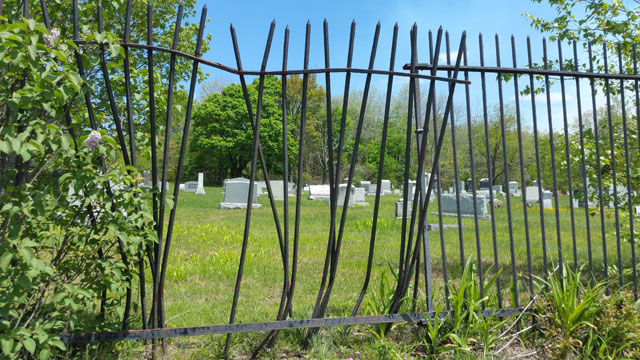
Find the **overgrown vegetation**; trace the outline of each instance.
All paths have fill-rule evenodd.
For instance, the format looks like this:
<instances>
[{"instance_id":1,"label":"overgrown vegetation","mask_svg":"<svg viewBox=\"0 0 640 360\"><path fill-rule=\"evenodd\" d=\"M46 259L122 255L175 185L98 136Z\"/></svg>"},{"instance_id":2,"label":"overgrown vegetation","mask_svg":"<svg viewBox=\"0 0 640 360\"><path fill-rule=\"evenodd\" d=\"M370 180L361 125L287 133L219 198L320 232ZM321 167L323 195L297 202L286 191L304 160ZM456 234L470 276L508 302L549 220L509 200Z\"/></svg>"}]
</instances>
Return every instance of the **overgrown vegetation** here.
<instances>
[{"instance_id":1,"label":"overgrown vegetation","mask_svg":"<svg viewBox=\"0 0 640 360\"><path fill-rule=\"evenodd\" d=\"M138 186L139 180L136 169L123 165L119 146L104 130L92 131L83 112L76 111L83 97L91 89L76 69L74 53L77 48L72 42L61 37L58 29L47 29L35 20L10 21L0 17L0 167L2 171L0 178L0 345L3 358L46 358L62 356L73 356L78 349L68 349L56 335L66 332L116 330L128 327L130 322L137 323L137 302L132 298L131 283L138 275L136 269L144 247L154 241L153 220L150 215L147 196ZM101 38L113 42L113 36L105 34ZM86 36L92 40L98 38L94 32ZM112 51L119 52L119 47L113 43Z\"/></svg>"}]
</instances>

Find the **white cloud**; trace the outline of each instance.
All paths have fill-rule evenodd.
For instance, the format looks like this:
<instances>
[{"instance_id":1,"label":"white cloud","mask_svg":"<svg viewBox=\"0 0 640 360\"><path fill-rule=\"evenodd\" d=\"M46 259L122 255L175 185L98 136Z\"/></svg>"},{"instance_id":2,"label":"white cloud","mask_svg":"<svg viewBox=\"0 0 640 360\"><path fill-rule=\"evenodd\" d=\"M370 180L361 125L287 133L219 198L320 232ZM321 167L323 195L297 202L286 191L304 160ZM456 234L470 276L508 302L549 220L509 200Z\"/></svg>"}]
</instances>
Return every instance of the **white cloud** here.
<instances>
[{"instance_id":1,"label":"white cloud","mask_svg":"<svg viewBox=\"0 0 640 360\"><path fill-rule=\"evenodd\" d=\"M449 52L450 60L452 64L455 64L458 54L458 52L456 49L455 51L451 51ZM446 52L440 54L438 63L442 65L447 63L447 56Z\"/></svg>"}]
</instances>

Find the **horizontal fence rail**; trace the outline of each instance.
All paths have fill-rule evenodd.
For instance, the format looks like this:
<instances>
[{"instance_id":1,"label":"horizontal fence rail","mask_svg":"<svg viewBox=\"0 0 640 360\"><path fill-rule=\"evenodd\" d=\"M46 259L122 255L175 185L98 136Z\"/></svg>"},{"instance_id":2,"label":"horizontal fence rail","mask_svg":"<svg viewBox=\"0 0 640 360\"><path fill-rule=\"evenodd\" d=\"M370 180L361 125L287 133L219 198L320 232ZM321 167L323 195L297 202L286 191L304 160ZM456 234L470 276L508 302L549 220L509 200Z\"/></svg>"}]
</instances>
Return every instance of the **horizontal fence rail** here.
<instances>
[{"instance_id":1,"label":"horizontal fence rail","mask_svg":"<svg viewBox=\"0 0 640 360\"><path fill-rule=\"evenodd\" d=\"M328 22L322 23L324 68L310 68L311 24L306 24L302 69L288 69L290 28L285 28L283 44L274 44L275 21L270 25L259 70L244 70L234 26L229 27L236 67L203 59L201 52L207 8L202 9L194 53L190 54L178 49L183 13L182 4L178 8L171 48L155 45L152 28L153 6L147 5L147 44L130 42L131 0L128 4L121 45L124 49L123 61L116 64L105 56L105 43L81 40L77 0L73 4L73 40L85 53L76 55L79 73L96 72L101 75L100 91L89 92L84 99L90 128L98 128L94 106L100 96L107 96L107 111L99 117L112 120L124 163L136 167L135 121L135 99L130 90L130 58L145 55L149 75L159 66L155 61L160 52L169 58L165 83L148 76L148 118L151 143L153 216L159 241L152 247L141 249L147 260L135 265L139 272L140 316L144 329L127 331L131 306L125 311L122 332L60 335L65 343L147 339L226 333L225 350L228 354L232 333L266 331L265 336L252 355L274 340L280 330L307 328L309 340L319 327L418 321L435 316L436 304L445 304L444 317L451 311L450 294L468 263L477 278L485 315L506 316L522 312L538 293L533 279L585 266L592 281L607 280L607 290L626 287L638 299L635 227L640 203L633 166L640 162L640 112L636 49L604 45L541 42L542 56L533 52L531 39L519 43L511 36L508 55L502 54L498 35L489 55L481 34L473 48L463 32L456 47L445 31L428 32L428 47L414 24L409 33L410 51L399 58L406 63L401 71L395 70L399 32L397 24L393 29L391 43L380 44L381 24L376 25L367 68L353 68L356 22L351 23L346 67L331 66ZM239 259L228 324L167 329L164 292L183 172L198 74L201 64L237 76L248 115L247 131L252 137L248 192L253 195L259 175L265 180L270 211L283 272L279 292L274 321L236 324L241 292L253 290L243 286L255 208L253 196L247 197ZM293 305L301 260L299 248L306 235L302 219L307 121L310 76L322 75L326 92L329 197L325 255L318 272L319 286L310 319L294 319ZM376 185L371 222L367 229L367 262L363 285L357 284L355 301L349 302L351 316L335 318L329 309L334 288L340 278L339 266L351 226L349 196L339 196L339 187L353 188L362 156L363 129L367 126L373 76L387 77L383 108L378 120L380 148L376 169L369 173ZM395 234L398 256L388 314L363 317L361 307L377 270L376 247L382 222L381 202L384 195L397 196ZM275 171L267 166L265 150L261 141L266 76L279 76L282 93L282 171L284 202L280 211L270 180ZM182 130L172 135L177 62L188 60L192 68ZM403 153L396 157L400 193L386 195L383 186L391 124L402 130ZM299 119L287 118L287 92L291 75L302 75ZM114 97L108 65L115 65L124 73L126 87L123 98ZM341 112L333 112L331 79L338 73L342 82ZM350 95L354 89L362 91L357 116L348 120ZM378 47L390 48L388 70L376 69ZM83 69L83 56L94 51L101 57L99 69ZM281 70L266 70L274 46L282 50ZM246 76L258 77L257 106L253 106ZM165 186L170 162L178 163L172 194ZM180 136L179 158L169 159L169 144L174 135ZM294 127L298 133L296 154L289 156L288 135ZM402 119L392 117L392 101L396 93L402 101ZM296 183L294 205L290 212L287 178ZM407 92L399 92L396 78L408 78ZM145 269L151 274L150 301L146 290ZM162 119L157 119L159 97L166 108ZM97 16L100 34L104 31L100 4ZM355 85L355 74L364 74L364 83ZM518 61L517 50L525 48L527 56ZM406 312L407 296L412 300L413 311ZM424 304L424 313L414 311L418 303ZM44 0L40 9L49 23ZM502 66L502 58L508 58L509 67ZM173 206L167 209L167 198L173 199ZM572 56L562 58L567 47ZM126 301L131 304L131 288Z\"/></svg>"}]
</instances>

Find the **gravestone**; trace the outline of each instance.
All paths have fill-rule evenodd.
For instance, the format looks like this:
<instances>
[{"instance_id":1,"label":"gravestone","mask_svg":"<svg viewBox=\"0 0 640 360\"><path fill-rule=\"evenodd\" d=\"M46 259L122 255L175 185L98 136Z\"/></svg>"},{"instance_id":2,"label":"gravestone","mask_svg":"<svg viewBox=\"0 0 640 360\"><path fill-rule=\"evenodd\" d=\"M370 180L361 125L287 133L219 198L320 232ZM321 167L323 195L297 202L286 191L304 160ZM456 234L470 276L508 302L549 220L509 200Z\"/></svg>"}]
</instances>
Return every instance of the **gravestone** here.
<instances>
[{"instance_id":1,"label":"gravestone","mask_svg":"<svg viewBox=\"0 0 640 360\"><path fill-rule=\"evenodd\" d=\"M501 190L503 189L502 185L494 185L492 188L494 192L494 194L499 194L503 196L506 194Z\"/></svg>"},{"instance_id":2,"label":"gravestone","mask_svg":"<svg viewBox=\"0 0 640 360\"><path fill-rule=\"evenodd\" d=\"M282 180L271 180L270 183L271 189L273 196L274 200L284 200L284 181ZM287 189L288 193L290 194L290 189Z\"/></svg>"},{"instance_id":3,"label":"gravestone","mask_svg":"<svg viewBox=\"0 0 640 360\"><path fill-rule=\"evenodd\" d=\"M483 197L489 202L491 198L496 199L496 195L497 195L495 191L489 189L485 189L483 190L478 190L476 191L476 195L479 197Z\"/></svg>"},{"instance_id":4,"label":"gravestone","mask_svg":"<svg viewBox=\"0 0 640 360\"><path fill-rule=\"evenodd\" d=\"M591 208L596 206L596 203L594 202L589 201L589 195L585 196L582 190L574 190L574 199L577 203L578 208L579 207L587 207Z\"/></svg>"},{"instance_id":5,"label":"gravestone","mask_svg":"<svg viewBox=\"0 0 640 360\"><path fill-rule=\"evenodd\" d=\"M529 186L525 188L526 202L538 202L540 201L539 197L538 188L537 186ZM552 201L553 194L549 191L543 189L542 194L542 205L544 209L549 209L553 208Z\"/></svg>"},{"instance_id":6,"label":"gravestone","mask_svg":"<svg viewBox=\"0 0 640 360\"><path fill-rule=\"evenodd\" d=\"M404 203L402 199L400 199L400 200L396 202L395 214L396 218L402 218L404 213ZM407 205L407 217L410 217L412 213L412 203L410 200Z\"/></svg>"},{"instance_id":7,"label":"gravestone","mask_svg":"<svg viewBox=\"0 0 640 360\"><path fill-rule=\"evenodd\" d=\"M309 195L308 199L311 200L329 200L330 198L330 185L324 184L322 185L310 185L309 188Z\"/></svg>"},{"instance_id":8,"label":"gravestone","mask_svg":"<svg viewBox=\"0 0 640 360\"><path fill-rule=\"evenodd\" d=\"M168 191L170 190L169 182L165 182L165 190ZM162 182L159 179L157 182L158 189L161 189L162 185L161 187Z\"/></svg>"},{"instance_id":9,"label":"gravestone","mask_svg":"<svg viewBox=\"0 0 640 360\"><path fill-rule=\"evenodd\" d=\"M183 184L179 184L179 189L181 190L185 190L186 186L185 183L181 183Z\"/></svg>"},{"instance_id":10,"label":"gravestone","mask_svg":"<svg viewBox=\"0 0 640 360\"><path fill-rule=\"evenodd\" d=\"M365 193L366 193L364 188L355 188L353 195L353 201L355 205L368 206L368 204L366 201L365 197Z\"/></svg>"},{"instance_id":11,"label":"gravestone","mask_svg":"<svg viewBox=\"0 0 640 360\"><path fill-rule=\"evenodd\" d=\"M473 190L473 183L471 178L468 178L466 184L466 191L468 192L472 192Z\"/></svg>"},{"instance_id":12,"label":"gravestone","mask_svg":"<svg viewBox=\"0 0 640 360\"><path fill-rule=\"evenodd\" d=\"M509 189L508 190L511 195L516 196L521 196L521 192L520 191L518 182L514 181L510 181L508 187L509 185Z\"/></svg>"},{"instance_id":13,"label":"gravestone","mask_svg":"<svg viewBox=\"0 0 640 360\"><path fill-rule=\"evenodd\" d=\"M377 195L376 194L377 188L377 184L375 183L373 183L368 186L368 191L367 189L366 195L373 196ZM381 195L383 195L382 193Z\"/></svg>"},{"instance_id":14,"label":"gravestone","mask_svg":"<svg viewBox=\"0 0 640 360\"><path fill-rule=\"evenodd\" d=\"M195 193L198 187L198 182L196 181L189 181L185 183L184 190L188 192L193 192Z\"/></svg>"},{"instance_id":15,"label":"gravestone","mask_svg":"<svg viewBox=\"0 0 640 360\"><path fill-rule=\"evenodd\" d=\"M150 171L146 170L143 173L144 178L143 187L147 191L151 189L151 176Z\"/></svg>"},{"instance_id":16,"label":"gravestone","mask_svg":"<svg viewBox=\"0 0 640 360\"><path fill-rule=\"evenodd\" d=\"M360 188L364 188L365 189L365 193L369 194L369 188L371 184L371 182L369 181L360 181Z\"/></svg>"},{"instance_id":17,"label":"gravestone","mask_svg":"<svg viewBox=\"0 0 640 360\"><path fill-rule=\"evenodd\" d=\"M539 199L538 187L536 186L527 186L525 189L525 193L526 201L529 202L537 202Z\"/></svg>"},{"instance_id":18,"label":"gravestone","mask_svg":"<svg viewBox=\"0 0 640 360\"><path fill-rule=\"evenodd\" d=\"M236 178L232 179L227 179L224 194L224 202L219 203L219 209L246 209L250 184L250 180L245 178ZM252 208L258 209L262 205L257 203L257 188L254 183L252 199Z\"/></svg>"},{"instance_id":19,"label":"gravestone","mask_svg":"<svg viewBox=\"0 0 640 360\"><path fill-rule=\"evenodd\" d=\"M195 192L196 195L200 194L205 195L206 193L204 189L203 180L203 173L198 173L198 177L197 188Z\"/></svg>"},{"instance_id":20,"label":"gravestone","mask_svg":"<svg viewBox=\"0 0 640 360\"><path fill-rule=\"evenodd\" d=\"M382 180L381 185L381 195L391 194L392 193L391 188L391 184L390 180Z\"/></svg>"},{"instance_id":21,"label":"gravestone","mask_svg":"<svg viewBox=\"0 0 640 360\"><path fill-rule=\"evenodd\" d=\"M491 183L488 178L483 178L479 180L479 189L482 190L490 190L491 188Z\"/></svg>"},{"instance_id":22,"label":"gravestone","mask_svg":"<svg viewBox=\"0 0 640 360\"><path fill-rule=\"evenodd\" d=\"M537 187L538 187L538 182L537 180L533 180L532 183L532 185L530 186ZM540 183L542 188L542 181Z\"/></svg>"},{"instance_id":23,"label":"gravestone","mask_svg":"<svg viewBox=\"0 0 640 360\"><path fill-rule=\"evenodd\" d=\"M348 196L348 206L353 208L354 202L354 198L355 186L352 185L350 190L348 191L347 190L347 184L339 184L337 199L337 203L336 203L338 207L344 207L345 197ZM327 199L326 202L329 203L330 199Z\"/></svg>"},{"instance_id":24,"label":"gravestone","mask_svg":"<svg viewBox=\"0 0 640 360\"><path fill-rule=\"evenodd\" d=\"M458 210L456 196L458 195L448 194L443 194L441 198L441 211L444 216L458 216ZM474 217L473 195L469 194L459 194L460 210L460 216L465 217ZM490 219L490 215L488 214L487 207L488 200L482 196L476 196L476 205L478 218L483 219ZM436 215L438 213L432 213Z\"/></svg>"},{"instance_id":25,"label":"gravestone","mask_svg":"<svg viewBox=\"0 0 640 360\"><path fill-rule=\"evenodd\" d=\"M410 180L409 179L408 186L408 196L412 199L413 199L413 195L415 192L416 185L416 181ZM404 192L401 193L404 194Z\"/></svg>"}]
</instances>

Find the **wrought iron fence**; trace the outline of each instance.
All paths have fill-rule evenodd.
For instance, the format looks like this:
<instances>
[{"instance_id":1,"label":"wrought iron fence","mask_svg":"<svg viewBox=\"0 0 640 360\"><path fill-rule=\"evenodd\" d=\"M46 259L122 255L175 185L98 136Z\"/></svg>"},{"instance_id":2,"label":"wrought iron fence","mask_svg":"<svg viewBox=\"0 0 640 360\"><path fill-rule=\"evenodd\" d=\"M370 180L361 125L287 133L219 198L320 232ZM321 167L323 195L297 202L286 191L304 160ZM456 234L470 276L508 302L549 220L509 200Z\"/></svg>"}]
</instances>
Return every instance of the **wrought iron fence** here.
<instances>
[{"instance_id":1,"label":"wrought iron fence","mask_svg":"<svg viewBox=\"0 0 640 360\"><path fill-rule=\"evenodd\" d=\"M495 40L495 66L485 65L483 37L479 37L477 66L470 65L465 33L461 37L454 63L448 34L428 32L428 63L420 63L417 26L411 27L409 62L402 71L395 68L399 26L393 28L388 71L374 68L381 26L377 24L367 69L352 68L356 23L351 23L347 63L344 68L332 67L329 60L329 29L326 20L323 25L324 68L309 69L311 23L306 26L303 69L288 69L289 29L285 28L281 71L266 71L276 25L271 23L260 70L244 70L234 27L230 28L236 63L235 68L203 59L200 54L207 8L202 9L195 53L190 55L177 49L183 11L179 6L171 49L154 45L152 31L153 7L147 6L147 44L130 43L131 0L127 6L123 38L127 128L123 126L111 86L103 43L80 40L78 2L73 3L74 42L88 51L98 51L105 91L125 165L137 166L129 58L134 50L146 54L149 75L154 73L154 54L165 53L170 55L162 168L158 168L155 84L153 75L147 79L153 184L167 182L176 63L179 58L193 62L173 196L174 206L167 210L168 190L162 185L152 196L159 243L145 250L148 264L139 263L142 330L61 335L66 343L160 338L212 334L227 334L226 351L233 332L268 331L255 353L275 336L279 330L423 320L434 315L434 297L444 300L449 311L448 286L455 272L465 266L468 251L473 248L481 295L496 296L496 308L484 312L501 316L521 312L523 303L535 297L534 277L562 271L565 263L575 269L586 263L593 279L615 279L620 287L630 282L634 296L638 297L635 223L638 179L632 166L640 156L640 110L636 48L616 46L617 67L608 65L607 43L595 57L591 43L583 49L570 43L573 59L563 59L562 50L568 45L557 42L557 58L550 60L544 39L542 65L535 64L531 41L526 39L527 65L518 66L516 39L511 38L512 67L502 67L498 36ZM251 125L253 140L249 190L252 195L259 170L265 181L282 260L283 278L279 309L273 322L235 323L252 222L252 196L248 195L239 265L228 324L165 329L164 288L182 176L199 65L212 67L238 76ZM338 143L336 152L329 152L330 219L325 258L317 300L310 319L291 319L297 277L299 240L304 236L301 220L308 78L313 74L325 75L329 144ZM336 278L349 211L349 196L340 204L337 193L344 173L348 190L353 185L372 76L387 76L387 82L373 215L365 280L349 317L325 318ZM397 282L388 315L358 316L371 279L376 242L393 84L398 77L409 78L405 142L400 241ZM283 178L290 179L288 159L287 77L302 74L302 106L297 160L295 212L292 235L288 201L284 201L284 212L279 214L260 140L264 80L268 74L282 78ZM352 74L366 74L349 164L344 164L346 121ZM332 119L331 80L334 73L344 73L343 111L340 119ZM413 281L413 298L425 299L427 312L398 313ZM445 231L457 232L459 259L448 259ZM246 76L259 77L257 107L253 108L247 87ZM152 277L151 309L147 318L144 272L147 265ZM84 97L90 128L98 128L91 92ZM485 294L485 276L496 276L496 290ZM453 224L446 219L445 203L453 201ZM40 3L46 26L50 27L45 1ZM79 74L85 74L81 54L76 54ZM463 203L470 200L472 204L467 221ZM547 114L539 114L538 105L542 96ZM551 181L552 193L543 190L543 180ZM611 238L615 238L615 256L608 252ZM98 28L103 31L101 8L98 4ZM471 102L480 98L480 111L476 112ZM333 139L333 126L339 126L339 139ZM600 105L604 105L605 119L598 119ZM558 109L563 124L553 123ZM287 200L289 190L286 180L282 190ZM492 101L498 102L495 113L490 115ZM432 245L440 248L439 256L433 256ZM426 97L422 96L421 84L427 84ZM490 214L484 219L481 215L486 205ZM532 103L528 111L520 103L524 101ZM514 178L522 188L511 188ZM437 93L444 94L444 101L438 102ZM483 239L491 244L489 249L483 248ZM504 265L508 274L497 272ZM417 292L424 283L424 296ZM577 123L569 125L573 113ZM575 89L571 97L566 87ZM463 176L470 176L464 187ZM427 219L438 222L429 226ZM463 94L455 89L464 86ZM610 263L616 264L611 274ZM486 78L495 74L495 81Z\"/></svg>"}]
</instances>

